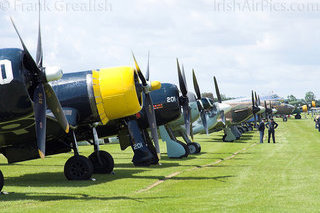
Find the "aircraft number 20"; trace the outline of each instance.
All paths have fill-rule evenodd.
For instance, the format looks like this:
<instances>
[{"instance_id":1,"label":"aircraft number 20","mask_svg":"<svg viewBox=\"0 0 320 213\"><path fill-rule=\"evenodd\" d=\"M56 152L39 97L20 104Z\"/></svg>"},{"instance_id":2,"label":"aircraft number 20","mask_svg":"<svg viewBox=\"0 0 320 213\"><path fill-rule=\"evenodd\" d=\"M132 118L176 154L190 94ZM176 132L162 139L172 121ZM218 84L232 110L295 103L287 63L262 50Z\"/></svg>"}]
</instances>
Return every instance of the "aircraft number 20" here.
<instances>
[{"instance_id":1,"label":"aircraft number 20","mask_svg":"<svg viewBox=\"0 0 320 213\"><path fill-rule=\"evenodd\" d=\"M0 85L9 84L13 79L13 74L11 61L7 60L0 60Z\"/></svg>"}]
</instances>

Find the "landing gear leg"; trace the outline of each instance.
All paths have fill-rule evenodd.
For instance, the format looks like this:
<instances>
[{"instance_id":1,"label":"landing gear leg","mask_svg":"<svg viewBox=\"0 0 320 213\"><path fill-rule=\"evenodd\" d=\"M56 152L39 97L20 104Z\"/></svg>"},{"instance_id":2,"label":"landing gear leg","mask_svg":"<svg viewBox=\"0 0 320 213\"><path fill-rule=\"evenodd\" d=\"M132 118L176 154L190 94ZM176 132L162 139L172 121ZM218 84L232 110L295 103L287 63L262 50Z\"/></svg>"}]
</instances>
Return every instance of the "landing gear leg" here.
<instances>
[{"instance_id":1,"label":"landing gear leg","mask_svg":"<svg viewBox=\"0 0 320 213\"><path fill-rule=\"evenodd\" d=\"M0 169L0 194L1 192L1 191L4 185L4 178L2 173Z\"/></svg>"},{"instance_id":2,"label":"landing gear leg","mask_svg":"<svg viewBox=\"0 0 320 213\"><path fill-rule=\"evenodd\" d=\"M154 163L159 161L158 156L157 158L156 152L154 155L150 150L148 146L147 148L146 138L141 131L136 120L135 119L131 119L127 121L127 122L130 138L130 140L131 146L134 152L134 155L132 161L135 166L149 166Z\"/></svg>"},{"instance_id":3,"label":"landing gear leg","mask_svg":"<svg viewBox=\"0 0 320 213\"><path fill-rule=\"evenodd\" d=\"M170 127L166 126L159 126L159 129L160 135L163 141L165 141L167 146L167 154L169 158L178 158L187 157L189 154L189 149L186 144L182 142L177 140L172 131Z\"/></svg>"},{"instance_id":4,"label":"landing gear leg","mask_svg":"<svg viewBox=\"0 0 320 213\"><path fill-rule=\"evenodd\" d=\"M222 139L224 142L234 142L232 141L236 140L236 138L229 127L228 127L224 129L224 132L225 134Z\"/></svg>"},{"instance_id":5,"label":"landing gear leg","mask_svg":"<svg viewBox=\"0 0 320 213\"><path fill-rule=\"evenodd\" d=\"M231 130L234 136L235 136L237 140L240 139L241 135L241 133L239 131L237 126L231 126Z\"/></svg>"},{"instance_id":6,"label":"landing gear leg","mask_svg":"<svg viewBox=\"0 0 320 213\"><path fill-rule=\"evenodd\" d=\"M69 180L86 180L90 179L93 173L93 166L90 160L84 156L80 155L79 154L78 147L75 134L73 130L72 129L71 133L73 137L72 146L72 147L74 151L74 156L68 159L69 160L65 163L64 170L65 177Z\"/></svg>"},{"instance_id":7,"label":"landing gear leg","mask_svg":"<svg viewBox=\"0 0 320 213\"><path fill-rule=\"evenodd\" d=\"M108 152L100 150L99 145L99 141L97 132L95 126L92 127L93 138L94 152L88 157L92 164L93 164L94 172L94 173L105 174L111 174L114 168L114 161L112 157Z\"/></svg>"},{"instance_id":8,"label":"landing gear leg","mask_svg":"<svg viewBox=\"0 0 320 213\"><path fill-rule=\"evenodd\" d=\"M201 149L201 147L199 143L193 142L190 140L185 132L186 131L181 130L183 131L180 131L180 133L182 136L185 142L186 142L190 152L190 154L193 154L200 153Z\"/></svg>"}]
</instances>

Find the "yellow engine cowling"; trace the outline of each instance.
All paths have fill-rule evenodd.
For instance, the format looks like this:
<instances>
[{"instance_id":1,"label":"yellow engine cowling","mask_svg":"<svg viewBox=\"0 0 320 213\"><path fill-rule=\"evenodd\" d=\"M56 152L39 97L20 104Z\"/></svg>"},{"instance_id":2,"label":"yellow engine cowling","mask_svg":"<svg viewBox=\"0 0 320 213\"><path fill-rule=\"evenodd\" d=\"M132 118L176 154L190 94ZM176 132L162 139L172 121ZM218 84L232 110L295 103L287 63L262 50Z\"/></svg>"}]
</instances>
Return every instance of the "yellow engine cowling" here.
<instances>
[{"instance_id":1,"label":"yellow engine cowling","mask_svg":"<svg viewBox=\"0 0 320 213\"><path fill-rule=\"evenodd\" d=\"M316 107L316 102L314 101L312 101L312 107Z\"/></svg>"},{"instance_id":2,"label":"yellow engine cowling","mask_svg":"<svg viewBox=\"0 0 320 213\"><path fill-rule=\"evenodd\" d=\"M308 109L307 105L303 105L302 107L302 111L305 112L309 111L308 110Z\"/></svg>"},{"instance_id":3,"label":"yellow engine cowling","mask_svg":"<svg viewBox=\"0 0 320 213\"><path fill-rule=\"evenodd\" d=\"M135 72L133 68L129 67L117 67L113 68L108 68L97 70L93 70L92 73L93 90L98 113L101 121L105 125L109 120L121 118L128 116L133 115L137 113L141 110L142 106L142 99L140 101L136 91L135 80Z\"/></svg>"}]
</instances>

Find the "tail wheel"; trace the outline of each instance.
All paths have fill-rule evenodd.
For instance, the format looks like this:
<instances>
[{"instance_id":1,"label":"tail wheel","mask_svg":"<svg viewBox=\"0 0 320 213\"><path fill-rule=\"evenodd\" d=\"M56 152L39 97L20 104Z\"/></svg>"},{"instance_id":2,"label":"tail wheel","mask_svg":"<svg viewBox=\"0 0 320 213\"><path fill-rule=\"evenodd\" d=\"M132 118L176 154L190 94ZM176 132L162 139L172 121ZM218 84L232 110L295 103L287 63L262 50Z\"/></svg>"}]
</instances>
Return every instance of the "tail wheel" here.
<instances>
[{"instance_id":1,"label":"tail wheel","mask_svg":"<svg viewBox=\"0 0 320 213\"><path fill-rule=\"evenodd\" d=\"M93 166L93 171L94 173L103 174L109 174L113 171L114 167L114 160L113 158L108 152L100 150L99 152L96 151L94 152L88 157L91 162ZM99 159L100 158L101 163L100 161L99 163ZM98 154L99 156L99 158L98 159Z\"/></svg>"},{"instance_id":2,"label":"tail wheel","mask_svg":"<svg viewBox=\"0 0 320 213\"><path fill-rule=\"evenodd\" d=\"M65 163L64 170L65 177L69 180L87 180L92 177L93 171L93 166L90 160L84 156L78 155L77 155L67 159L69 160Z\"/></svg>"},{"instance_id":3,"label":"tail wheel","mask_svg":"<svg viewBox=\"0 0 320 213\"><path fill-rule=\"evenodd\" d=\"M4 185L4 178L2 173L0 169L0 193Z\"/></svg>"}]
</instances>

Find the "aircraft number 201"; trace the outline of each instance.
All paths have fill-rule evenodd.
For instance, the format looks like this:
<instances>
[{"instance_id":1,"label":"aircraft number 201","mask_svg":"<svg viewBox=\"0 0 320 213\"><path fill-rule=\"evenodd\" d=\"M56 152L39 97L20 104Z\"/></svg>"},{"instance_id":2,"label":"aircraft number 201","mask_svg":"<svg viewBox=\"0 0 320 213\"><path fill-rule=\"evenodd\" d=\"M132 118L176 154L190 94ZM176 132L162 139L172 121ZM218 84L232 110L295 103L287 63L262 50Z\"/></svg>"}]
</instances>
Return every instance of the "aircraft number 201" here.
<instances>
[{"instance_id":1,"label":"aircraft number 201","mask_svg":"<svg viewBox=\"0 0 320 213\"><path fill-rule=\"evenodd\" d=\"M167 97L167 101L168 103L172 102L176 102L176 97L172 96L171 97Z\"/></svg>"},{"instance_id":2,"label":"aircraft number 201","mask_svg":"<svg viewBox=\"0 0 320 213\"><path fill-rule=\"evenodd\" d=\"M0 85L9 84L13 79L13 74L11 61L7 60L0 60Z\"/></svg>"}]
</instances>

